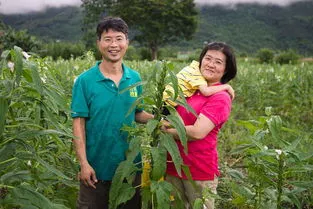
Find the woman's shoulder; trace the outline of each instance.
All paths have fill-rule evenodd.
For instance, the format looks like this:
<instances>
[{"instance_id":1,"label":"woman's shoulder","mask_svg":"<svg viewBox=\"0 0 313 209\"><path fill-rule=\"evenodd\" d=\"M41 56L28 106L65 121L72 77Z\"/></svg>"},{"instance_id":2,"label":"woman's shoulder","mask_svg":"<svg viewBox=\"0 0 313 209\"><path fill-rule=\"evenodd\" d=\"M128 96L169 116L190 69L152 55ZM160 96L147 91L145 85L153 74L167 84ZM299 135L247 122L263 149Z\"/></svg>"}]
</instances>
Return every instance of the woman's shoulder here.
<instances>
[{"instance_id":1,"label":"woman's shoulder","mask_svg":"<svg viewBox=\"0 0 313 209\"><path fill-rule=\"evenodd\" d=\"M231 97L227 91L221 91L219 92L218 92L208 97L207 96L208 102L216 101L214 102L219 101L220 101L224 103L230 103L232 102Z\"/></svg>"}]
</instances>

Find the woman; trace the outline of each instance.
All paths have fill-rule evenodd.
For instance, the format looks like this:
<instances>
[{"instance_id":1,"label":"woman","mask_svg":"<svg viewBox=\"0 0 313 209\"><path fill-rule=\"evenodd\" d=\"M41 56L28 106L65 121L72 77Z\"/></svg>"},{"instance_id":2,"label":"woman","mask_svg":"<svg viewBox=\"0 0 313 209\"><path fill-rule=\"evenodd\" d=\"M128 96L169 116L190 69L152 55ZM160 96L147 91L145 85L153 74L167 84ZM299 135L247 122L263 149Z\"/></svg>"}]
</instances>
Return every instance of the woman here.
<instances>
[{"instance_id":1,"label":"woman","mask_svg":"<svg viewBox=\"0 0 313 209\"><path fill-rule=\"evenodd\" d=\"M193 95L186 99L188 104L197 112L198 118L181 106L178 106L176 109L184 122L188 139L188 154L185 153L180 141L176 141L178 146L184 163L189 167L192 178L199 189L195 188L187 179L186 175L179 176L169 155L167 167L167 181L171 182L180 192L182 197L186 204L186 208L191 208L195 199L202 197L202 192L205 188L209 188L211 192L216 194L219 173L218 166L217 141L218 132L222 126L227 120L230 114L231 108L231 96L225 91L221 91L208 97L204 96L198 91ZM237 69L235 57L230 47L223 43L217 42L206 45L200 55L199 64L200 72L206 80L208 86L212 86L225 84L236 76ZM214 209L214 198L208 198L205 202L204 208ZM178 137L176 129L169 128L166 131L171 134L177 139Z\"/></svg>"}]
</instances>

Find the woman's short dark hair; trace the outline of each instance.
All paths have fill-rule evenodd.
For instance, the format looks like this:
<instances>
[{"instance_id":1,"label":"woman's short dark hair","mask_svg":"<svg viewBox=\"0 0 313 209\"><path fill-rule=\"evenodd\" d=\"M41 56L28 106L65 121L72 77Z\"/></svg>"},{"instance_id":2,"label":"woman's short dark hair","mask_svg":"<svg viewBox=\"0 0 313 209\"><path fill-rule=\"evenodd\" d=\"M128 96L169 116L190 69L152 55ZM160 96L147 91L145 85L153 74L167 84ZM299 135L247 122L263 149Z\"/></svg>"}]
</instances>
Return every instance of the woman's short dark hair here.
<instances>
[{"instance_id":1,"label":"woman's short dark hair","mask_svg":"<svg viewBox=\"0 0 313 209\"><path fill-rule=\"evenodd\" d=\"M226 65L225 72L222 78L221 79L221 83L225 84L226 83L228 82L236 76L237 70L236 59L232 49L231 48L231 47L224 43L220 42L214 42L207 44L203 49L200 55L199 60L200 66L199 66L201 69L201 63L204 57L208 50L214 50L222 52L226 57Z\"/></svg>"},{"instance_id":2,"label":"woman's short dark hair","mask_svg":"<svg viewBox=\"0 0 313 209\"><path fill-rule=\"evenodd\" d=\"M109 29L112 29L113 31L122 32L124 35L125 33L126 38L128 38L128 26L124 20L118 17L113 17L107 16L109 17L105 17L98 23L96 32L99 40L101 39L101 36L104 31L108 32Z\"/></svg>"}]
</instances>

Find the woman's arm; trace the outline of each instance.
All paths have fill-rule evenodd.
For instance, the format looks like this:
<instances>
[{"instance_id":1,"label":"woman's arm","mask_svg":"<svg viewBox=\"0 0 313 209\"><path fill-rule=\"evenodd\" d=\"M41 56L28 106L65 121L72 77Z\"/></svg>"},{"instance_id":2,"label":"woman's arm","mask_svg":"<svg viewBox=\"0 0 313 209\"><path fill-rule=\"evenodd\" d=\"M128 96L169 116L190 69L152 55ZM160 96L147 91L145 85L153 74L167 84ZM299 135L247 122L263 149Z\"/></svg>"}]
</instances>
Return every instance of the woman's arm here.
<instances>
[{"instance_id":1,"label":"woman's arm","mask_svg":"<svg viewBox=\"0 0 313 209\"><path fill-rule=\"evenodd\" d=\"M228 92L232 99L234 99L235 95L235 92L233 88L228 84L221 84L223 85L210 86L204 85L200 85L199 87L199 91L205 96L209 96L216 93L221 91L225 91L226 90Z\"/></svg>"},{"instance_id":2,"label":"woman's arm","mask_svg":"<svg viewBox=\"0 0 313 209\"><path fill-rule=\"evenodd\" d=\"M189 140L197 140L202 139L210 132L214 129L215 125L211 120L204 115L202 114L200 114L194 125L191 125L185 126L187 136ZM176 129L170 128L171 129L167 129L164 131L173 135L175 139L178 139L178 134Z\"/></svg>"}]
</instances>

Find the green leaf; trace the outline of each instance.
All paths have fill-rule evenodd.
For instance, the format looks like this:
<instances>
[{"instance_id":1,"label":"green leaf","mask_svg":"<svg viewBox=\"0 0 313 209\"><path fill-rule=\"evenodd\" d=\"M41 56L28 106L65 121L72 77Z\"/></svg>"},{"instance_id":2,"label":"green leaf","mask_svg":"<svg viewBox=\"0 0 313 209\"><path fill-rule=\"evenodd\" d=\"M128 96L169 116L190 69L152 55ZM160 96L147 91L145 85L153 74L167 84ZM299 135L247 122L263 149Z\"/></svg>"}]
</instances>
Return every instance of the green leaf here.
<instances>
[{"instance_id":1,"label":"green leaf","mask_svg":"<svg viewBox=\"0 0 313 209\"><path fill-rule=\"evenodd\" d=\"M12 171L8 172L1 176L0 181L0 182L8 184L11 184L15 182L26 182L31 180L32 179L30 173L30 171L26 170L22 170L20 171Z\"/></svg>"},{"instance_id":2,"label":"green leaf","mask_svg":"<svg viewBox=\"0 0 313 209\"><path fill-rule=\"evenodd\" d=\"M272 135L275 139L279 139L279 135L281 131L282 127L282 121L280 117L278 116L272 116L271 118L267 120L268 126L270 131Z\"/></svg>"},{"instance_id":3,"label":"green leaf","mask_svg":"<svg viewBox=\"0 0 313 209\"><path fill-rule=\"evenodd\" d=\"M203 207L204 203L202 199L198 198L194 201L193 208L194 209L203 209Z\"/></svg>"},{"instance_id":4,"label":"green leaf","mask_svg":"<svg viewBox=\"0 0 313 209\"><path fill-rule=\"evenodd\" d=\"M127 187L123 184L124 179L130 176L135 174L137 170L136 166L132 163L134 162L126 161L124 161L120 163L117 169L113 178L110 190L109 199L109 208L115 208L119 205L117 205L117 201L119 197L124 191L123 192L123 187ZM131 183L132 182L128 183L131 184Z\"/></svg>"},{"instance_id":5,"label":"green leaf","mask_svg":"<svg viewBox=\"0 0 313 209\"><path fill-rule=\"evenodd\" d=\"M49 129L45 130L30 130L24 131L20 133L18 133L15 137L15 138L24 139L33 138L39 136L55 134L57 135L66 136L71 138L73 137L72 135L61 131Z\"/></svg>"},{"instance_id":6,"label":"green leaf","mask_svg":"<svg viewBox=\"0 0 313 209\"><path fill-rule=\"evenodd\" d=\"M301 137L299 137L299 138L295 140L285 149L287 151L285 152L290 152L296 149L297 147L300 143L303 138Z\"/></svg>"},{"instance_id":7,"label":"green leaf","mask_svg":"<svg viewBox=\"0 0 313 209\"><path fill-rule=\"evenodd\" d=\"M151 150L152 157L153 161L152 178L152 180L158 180L162 177L164 177L166 169L167 152L166 149L163 147L152 147Z\"/></svg>"},{"instance_id":8,"label":"green leaf","mask_svg":"<svg viewBox=\"0 0 313 209\"><path fill-rule=\"evenodd\" d=\"M168 182L164 181L152 181L151 184L151 189L152 193L156 194L157 202L157 209L169 209L171 201L170 200L171 191L173 190L173 186Z\"/></svg>"},{"instance_id":9,"label":"green leaf","mask_svg":"<svg viewBox=\"0 0 313 209\"><path fill-rule=\"evenodd\" d=\"M159 121L154 119L150 120L149 120L146 126L147 132L149 135L156 129L159 123Z\"/></svg>"},{"instance_id":10,"label":"green leaf","mask_svg":"<svg viewBox=\"0 0 313 209\"><path fill-rule=\"evenodd\" d=\"M126 154L127 161L133 162L138 155L139 155L140 151L141 139L138 137L132 137L129 143L129 148Z\"/></svg>"},{"instance_id":11,"label":"green leaf","mask_svg":"<svg viewBox=\"0 0 313 209\"><path fill-rule=\"evenodd\" d=\"M10 50L6 50L2 52L1 57L3 60L7 59L8 55L10 54Z\"/></svg>"},{"instance_id":12,"label":"green leaf","mask_svg":"<svg viewBox=\"0 0 313 209\"><path fill-rule=\"evenodd\" d=\"M231 168L227 169L227 171L228 175L229 175L236 179L237 180L244 180L245 177L243 173L237 170L233 169L229 169Z\"/></svg>"},{"instance_id":13,"label":"green leaf","mask_svg":"<svg viewBox=\"0 0 313 209\"><path fill-rule=\"evenodd\" d=\"M50 111L53 110L53 112L57 113L59 109L66 110L68 107L66 98L62 95L56 90L45 87L43 91L45 96L46 96L48 101L45 102L45 104L48 108L49 106Z\"/></svg>"},{"instance_id":14,"label":"green leaf","mask_svg":"<svg viewBox=\"0 0 313 209\"><path fill-rule=\"evenodd\" d=\"M36 89L41 96L43 93L43 91L41 79L39 74L38 71L37 65L36 65L33 63L29 63L29 68L30 66L31 72L32 80Z\"/></svg>"},{"instance_id":15,"label":"green leaf","mask_svg":"<svg viewBox=\"0 0 313 209\"><path fill-rule=\"evenodd\" d=\"M254 124L259 122L252 120L248 121L242 120L237 120L237 125L242 126L246 128L251 132L249 133L255 133L255 132L258 128L259 127Z\"/></svg>"},{"instance_id":16,"label":"green leaf","mask_svg":"<svg viewBox=\"0 0 313 209\"><path fill-rule=\"evenodd\" d=\"M18 86L19 86L21 79L21 77L23 69L23 60L22 49L16 46L14 46L14 51L11 51L11 56L13 52L13 55L14 69L16 76L15 81L17 85Z\"/></svg>"},{"instance_id":17,"label":"green leaf","mask_svg":"<svg viewBox=\"0 0 313 209\"><path fill-rule=\"evenodd\" d=\"M11 158L16 156L16 144L10 143L3 145L0 146L0 163L2 163L2 161L5 161Z\"/></svg>"},{"instance_id":18,"label":"green leaf","mask_svg":"<svg viewBox=\"0 0 313 209\"><path fill-rule=\"evenodd\" d=\"M120 189L120 191L121 191L116 200L114 204L117 206L128 201L129 200L134 196L136 191L135 188L130 185L126 183L123 183Z\"/></svg>"},{"instance_id":19,"label":"green leaf","mask_svg":"<svg viewBox=\"0 0 313 209\"><path fill-rule=\"evenodd\" d=\"M183 106L187 111L192 113L195 117L199 117L198 116L194 109L189 105L184 97L184 96L181 92L180 90L179 93L179 97L180 95L179 100L178 98L175 102L179 105Z\"/></svg>"},{"instance_id":20,"label":"green leaf","mask_svg":"<svg viewBox=\"0 0 313 209\"><path fill-rule=\"evenodd\" d=\"M72 179L63 174L61 171L56 168L40 158L39 156L36 156L35 159L49 171L57 175L58 176L67 180L72 180Z\"/></svg>"},{"instance_id":21,"label":"green leaf","mask_svg":"<svg viewBox=\"0 0 313 209\"><path fill-rule=\"evenodd\" d=\"M181 176L181 167L183 163L182 159L179 152L178 147L175 141L171 135L161 133L160 136L160 143L163 147L164 146L171 156L178 174Z\"/></svg>"},{"instance_id":22,"label":"green leaf","mask_svg":"<svg viewBox=\"0 0 313 209\"><path fill-rule=\"evenodd\" d=\"M179 138L184 148L184 152L187 153L188 153L187 140L186 130L184 124L182 122L179 117L173 115L169 115L165 118L170 122L170 124L174 126L174 127L177 131Z\"/></svg>"},{"instance_id":23,"label":"green leaf","mask_svg":"<svg viewBox=\"0 0 313 209\"><path fill-rule=\"evenodd\" d=\"M288 183L294 186L302 188L309 189L313 188L313 181L308 181L302 180L304 181L289 181Z\"/></svg>"},{"instance_id":24,"label":"green leaf","mask_svg":"<svg viewBox=\"0 0 313 209\"><path fill-rule=\"evenodd\" d=\"M233 155L235 154L239 154L243 153L247 150L251 148L253 148L256 146L252 144L243 144L241 145L240 145L231 150L229 154Z\"/></svg>"},{"instance_id":25,"label":"green leaf","mask_svg":"<svg viewBox=\"0 0 313 209\"><path fill-rule=\"evenodd\" d=\"M151 192L150 187L145 187L141 188L141 195L142 205L142 209L146 208L150 208L150 204L152 197L153 196Z\"/></svg>"},{"instance_id":26,"label":"green leaf","mask_svg":"<svg viewBox=\"0 0 313 209\"><path fill-rule=\"evenodd\" d=\"M142 103L143 97L144 96L142 96L138 97L135 101L136 102L133 102L132 106L131 106L126 114L126 116L130 116L129 115L136 107Z\"/></svg>"},{"instance_id":27,"label":"green leaf","mask_svg":"<svg viewBox=\"0 0 313 209\"><path fill-rule=\"evenodd\" d=\"M66 206L52 203L50 200L43 195L38 192L33 188L31 186L25 185L19 185L12 190L10 203L14 205L17 205L22 207L23 208L27 208L44 209L42 208L49 209L64 209L68 208Z\"/></svg>"},{"instance_id":28,"label":"green leaf","mask_svg":"<svg viewBox=\"0 0 313 209\"><path fill-rule=\"evenodd\" d=\"M173 72L169 70L169 72L168 70L170 76L170 80L172 84L173 85L171 85L174 90L174 96L173 98L175 101L178 96L179 88L178 81L176 76Z\"/></svg>"},{"instance_id":29,"label":"green leaf","mask_svg":"<svg viewBox=\"0 0 313 209\"><path fill-rule=\"evenodd\" d=\"M138 82L126 88L121 90L120 92L119 90L119 94L123 94L124 93L130 89L135 88L135 87L147 84L147 81L140 81L142 82Z\"/></svg>"},{"instance_id":30,"label":"green leaf","mask_svg":"<svg viewBox=\"0 0 313 209\"><path fill-rule=\"evenodd\" d=\"M6 115L8 111L8 102L7 98L1 97L0 98L0 139L2 136L4 131L6 119Z\"/></svg>"}]
</instances>

